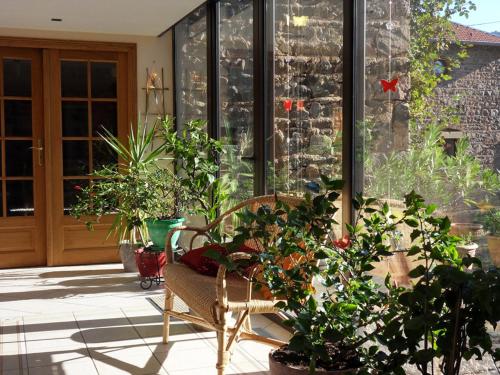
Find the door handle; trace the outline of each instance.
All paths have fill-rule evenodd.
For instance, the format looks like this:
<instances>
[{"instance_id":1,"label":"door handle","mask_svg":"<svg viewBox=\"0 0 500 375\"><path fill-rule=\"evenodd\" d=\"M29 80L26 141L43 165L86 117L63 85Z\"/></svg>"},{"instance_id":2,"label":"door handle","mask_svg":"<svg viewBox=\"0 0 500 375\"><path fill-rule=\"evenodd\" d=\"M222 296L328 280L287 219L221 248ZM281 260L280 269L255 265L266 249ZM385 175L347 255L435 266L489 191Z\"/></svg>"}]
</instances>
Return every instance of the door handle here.
<instances>
[{"instance_id":1,"label":"door handle","mask_svg":"<svg viewBox=\"0 0 500 375\"><path fill-rule=\"evenodd\" d=\"M39 166L43 166L43 152L44 148L43 147L42 141L43 140L39 139L37 141L37 147L30 147L30 149L38 151L38 164Z\"/></svg>"}]
</instances>

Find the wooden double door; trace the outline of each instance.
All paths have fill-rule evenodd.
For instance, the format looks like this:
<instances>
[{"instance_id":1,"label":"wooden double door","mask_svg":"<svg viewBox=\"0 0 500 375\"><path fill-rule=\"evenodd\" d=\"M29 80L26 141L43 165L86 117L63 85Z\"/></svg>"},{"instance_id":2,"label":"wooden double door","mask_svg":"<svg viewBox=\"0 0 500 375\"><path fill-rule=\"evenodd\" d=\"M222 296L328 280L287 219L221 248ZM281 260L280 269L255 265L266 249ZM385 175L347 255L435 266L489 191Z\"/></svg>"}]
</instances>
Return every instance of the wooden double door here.
<instances>
[{"instance_id":1,"label":"wooden double door","mask_svg":"<svg viewBox=\"0 0 500 375\"><path fill-rule=\"evenodd\" d=\"M115 237L106 237L111 218L106 218L91 231L69 215L71 205L75 202L79 187L93 183L89 175L95 168L117 162L116 155L98 135L105 129L123 139L134 115L134 49L127 45L123 51L100 51L57 48L39 48L13 47L11 41L3 45L0 41L0 268L32 266L82 264L119 261Z\"/></svg>"}]
</instances>

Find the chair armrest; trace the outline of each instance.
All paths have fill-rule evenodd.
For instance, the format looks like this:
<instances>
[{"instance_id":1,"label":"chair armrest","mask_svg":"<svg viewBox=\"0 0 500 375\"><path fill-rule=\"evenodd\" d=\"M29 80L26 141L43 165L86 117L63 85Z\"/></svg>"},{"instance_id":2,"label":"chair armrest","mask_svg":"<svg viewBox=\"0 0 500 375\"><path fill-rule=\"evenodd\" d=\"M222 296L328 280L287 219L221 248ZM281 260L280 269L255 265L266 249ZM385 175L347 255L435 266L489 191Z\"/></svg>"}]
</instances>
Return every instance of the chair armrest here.
<instances>
[{"instance_id":1,"label":"chair armrest","mask_svg":"<svg viewBox=\"0 0 500 375\"><path fill-rule=\"evenodd\" d=\"M173 251L171 243L172 236L173 236L175 232L182 231L187 231L196 232L198 236L199 235L202 235L206 233L207 229L206 227L198 227L184 226L180 226L174 228L167 233L165 241L165 248L166 258L168 263L173 263Z\"/></svg>"},{"instance_id":2,"label":"chair armrest","mask_svg":"<svg viewBox=\"0 0 500 375\"><path fill-rule=\"evenodd\" d=\"M218 272L216 278L216 294L218 299L218 303L223 307L227 307L228 303L227 293L226 278L227 267L223 265L219 265ZM229 254L228 258L232 261L247 259L251 259L252 256L250 254L242 252L234 252L236 253ZM247 299L250 299L251 295L252 284L251 280L247 280Z\"/></svg>"}]
</instances>

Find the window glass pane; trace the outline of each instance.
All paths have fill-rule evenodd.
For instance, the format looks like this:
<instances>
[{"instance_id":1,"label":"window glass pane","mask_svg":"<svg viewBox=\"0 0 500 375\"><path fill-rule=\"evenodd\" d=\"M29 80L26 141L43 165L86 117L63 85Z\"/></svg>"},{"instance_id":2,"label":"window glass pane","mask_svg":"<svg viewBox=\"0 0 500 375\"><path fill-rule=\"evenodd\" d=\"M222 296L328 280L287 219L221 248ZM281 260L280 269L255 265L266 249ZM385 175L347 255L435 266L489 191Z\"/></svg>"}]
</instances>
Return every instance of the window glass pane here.
<instances>
[{"instance_id":1,"label":"window glass pane","mask_svg":"<svg viewBox=\"0 0 500 375\"><path fill-rule=\"evenodd\" d=\"M32 135L32 104L30 100L26 101L14 100L4 100L5 126L5 136L26 136L28 137Z\"/></svg>"},{"instance_id":2,"label":"window glass pane","mask_svg":"<svg viewBox=\"0 0 500 375\"><path fill-rule=\"evenodd\" d=\"M6 176L10 177L21 176L33 176L33 161L32 141L6 140L5 144L6 172Z\"/></svg>"},{"instance_id":3,"label":"window glass pane","mask_svg":"<svg viewBox=\"0 0 500 375\"><path fill-rule=\"evenodd\" d=\"M87 62L71 61L61 61L61 95L64 97L88 97L87 76Z\"/></svg>"},{"instance_id":4,"label":"window glass pane","mask_svg":"<svg viewBox=\"0 0 500 375\"><path fill-rule=\"evenodd\" d=\"M490 126L498 121L498 116L483 95L485 87L498 87L498 80L489 74L477 75L479 71L491 69L482 57L485 51L479 46L466 47L469 57L462 60L458 68L453 62L458 62L460 48L453 44L448 49L449 35L442 32L447 27L456 28L444 18L445 11L421 15L418 7L406 7L395 1L387 3L366 2L366 40L358 45L358 55L364 56L364 99L359 111L359 120L356 125L356 190L387 201L396 213L404 208L404 196L413 190L438 207L436 214L450 217L453 233L468 236L478 247L476 254L487 268L492 264L491 249L486 237L490 220L487 215L498 215L500 208L498 174L498 165L493 164L500 136L500 128ZM411 228L404 228L402 247L407 247ZM428 43L427 35L433 35L433 43ZM446 4L436 2L437 7Z\"/></svg>"},{"instance_id":5,"label":"window glass pane","mask_svg":"<svg viewBox=\"0 0 500 375\"><path fill-rule=\"evenodd\" d=\"M206 7L201 7L178 23L175 27L175 53L176 59L175 63L176 103L176 120L178 125L190 120L199 119L207 119L207 38Z\"/></svg>"},{"instance_id":6,"label":"window glass pane","mask_svg":"<svg viewBox=\"0 0 500 375\"><path fill-rule=\"evenodd\" d=\"M92 98L116 98L116 91L117 87L116 78L116 63L92 62L91 65L91 72Z\"/></svg>"},{"instance_id":7,"label":"window glass pane","mask_svg":"<svg viewBox=\"0 0 500 375\"><path fill-rule=\"evenodd\" d=\"M273 192L294 193L303 193L311 186L319 181L320 174L341 179L342 117L342 68L343 26L342 22L343 4L342 0L312 0L295 2L296 6L285 0L275 0L274 37L272 49L274 56L274 125L270 150L271 159L268 165L268 190Z\"/></svg>"},{"instance_id":8,"label":"window glass pane","mask_svg":"<svg viewBox=\"0 0 500 375\"><path fill-rule=\"evenodd\" d=\"M89 160L88 141L63 141L63 176L78 176L87 175L89 172Z\"/></svg>"},{"instance_id":9,"label":"window glass pane","mask_svg":"<svg viewBox=\"0 0 500 375\"><path fill-rule=\"evenodd\" d=\"M248 21L253 19L253 0L247 0L233 1L229 0L220 1L220 23L219 28L220 42L219 68L220 74L219 82L220 92L220 134L226 150L222 160L221 174L231 191L231 199L226 202L227 208L234 206L236 203L252 196L254 191L253 180L254 171L253 152L253 94L253 23Z\"/></svg>"},{"instance_id":10,"label":"window glass pane","mask_svg":"<svg viewBox=\"0 0 500 375\"><path fill-rule=\"evenodd\" d=\"M88 102L75 102L63 101L61 110L62 110L62 129L64 137L75 136L88 136Z\"/></svg>"},{"instance_id":11,"label":"window glass pane","mask_svg":"<svg viewBox=\"0 0 500 375\"><path fill-rule=\"evenodd\" d=\"M4 92L4 96L14 96L31 97L31 61L27 60L9 59L3 59L3 70Z\"/></svg>"},{"instance_id":12,"label":"window glass pane","mask_svg":"<svg viewBox=\"0 0 500 375\"><path fill-rule=\"evenodd\" d=\"M72 206L77 203L77 196L79 191L83 188L87 187L89 183L89 180L84 180L79 179L79 180L63 180L64 204L64 210L65 214L69 214L69 212Z\"/></svg>"},{"instance_id":13,"label":"window glass pane","mask_svg":"<svg viewBox=\"0 0 500 375\"><path fill-rule=\"evenodd\" d=\"M96 169L102 168L104 166L108 166L116 164L118 160L117 155L110 147L105 141L92 141L93 153L93 168Z\"/></svg>"},{"instance_id":14,"label":"window glass pane","mask_svg":"<svg viewBox=\"0 0 500 375\"><path fill-rule=\"evenodd\" d=\"M117 135L117 102L92 102L92 136L98 136L99 134L103 134L103 127L114 135Z\"/></svg>"},{"instance_id":15,"label":"window glass pane","mask_svg":"<svg viewBox=\"0 0 500 375\"><path fill-rule=\"evenodd\" d=\"M33 181L6 181L6 189L7 211L7 216L34 216Z\"/></svg>"}]
</instances>

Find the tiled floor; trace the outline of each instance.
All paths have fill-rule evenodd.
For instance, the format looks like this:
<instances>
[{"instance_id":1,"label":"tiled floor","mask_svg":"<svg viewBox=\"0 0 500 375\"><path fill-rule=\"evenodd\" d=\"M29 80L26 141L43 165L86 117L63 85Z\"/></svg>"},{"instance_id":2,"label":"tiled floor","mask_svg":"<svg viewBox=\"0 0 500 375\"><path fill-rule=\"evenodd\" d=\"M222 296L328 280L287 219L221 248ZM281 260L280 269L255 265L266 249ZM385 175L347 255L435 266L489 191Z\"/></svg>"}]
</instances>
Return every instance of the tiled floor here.
<instances>
[{"instance_id":1,"label":"tiled floor","mask_svg":"<svg viewBox=\"0 0 500 375\"><path fill-rule=\"evenodd\" d=\"M170 344L166 345L161 344L162 316L145 298L164 293L162 288L154 286L148 291L143 291L139 286L136 275L122 272L121 265L99 265L55 268L37 268L4 270L0 271L0 375L36 375L47 374L90 375L139 374L208 375L215 374L216 352L215 334L177 320L172 321ZM270 347L256 342L242 341L236 347L226 374L268 374L267 357ZM252 322L255 330L283 340L289 333L262 316L254 316Z\"/></svg>"}]
</instances>

